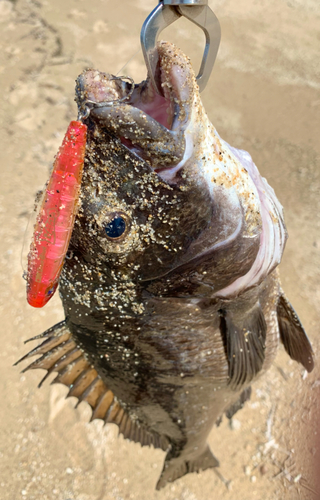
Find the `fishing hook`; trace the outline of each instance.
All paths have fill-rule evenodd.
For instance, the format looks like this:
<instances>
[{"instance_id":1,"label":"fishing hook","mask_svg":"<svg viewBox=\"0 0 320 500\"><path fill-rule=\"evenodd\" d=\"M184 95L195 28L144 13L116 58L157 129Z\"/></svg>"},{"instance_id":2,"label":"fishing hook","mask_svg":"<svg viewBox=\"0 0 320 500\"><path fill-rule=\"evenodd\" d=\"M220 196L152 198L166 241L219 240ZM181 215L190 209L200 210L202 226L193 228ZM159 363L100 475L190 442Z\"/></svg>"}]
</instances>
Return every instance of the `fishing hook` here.
<instances>
[{"instance_id":1,"label":"fishing hook","mask_svg":"<svg viewBox=\"0 0 320 500\"><path fill-rule=\"evenodd\" d=\"M85 101L83 110L79 111L78 119L86 119L89 115L92 108L97 108L109 106L123 102L131 98L135 85L134 81L131 77L127 76L119 76L117 77L113 77L108 81L117 80L129 80L131 87L127 95L121 98L115 100L98 102L90 100L89 99ZM89 103L91 106L87 106Z\"/></svg>"}]
</instances>

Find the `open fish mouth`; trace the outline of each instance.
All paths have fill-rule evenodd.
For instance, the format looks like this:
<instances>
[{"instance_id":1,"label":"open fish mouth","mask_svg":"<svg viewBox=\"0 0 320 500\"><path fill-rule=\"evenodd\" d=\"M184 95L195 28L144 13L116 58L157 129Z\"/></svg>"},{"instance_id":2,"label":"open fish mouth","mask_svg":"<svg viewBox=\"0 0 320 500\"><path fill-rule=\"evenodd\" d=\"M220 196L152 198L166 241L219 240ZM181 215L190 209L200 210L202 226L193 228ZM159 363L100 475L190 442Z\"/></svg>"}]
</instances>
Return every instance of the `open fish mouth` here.
<instances>
[{"instance_id":1,"label":"open fish mouth","mask_svg":"<svg viewBox=\"0 0 320 500\"><path fill-rule=\"evenodd\" d=\"M87 70L78 77L76 90L78 103L80 110L86 106L90 109L92 117L117 135L125 146L140 157L148 162L154 170L162 176L162 171L167 170L162 177L169 179L185 163L187 146L186 131L190 123L195 99L199 95L195 77L188 58L168 42L160 42L157 46L159 57L159 63L156 72L156 80L162 89L162 95L158 95L149 78L141 83L134 86L119 77L93 70ZM167 171L172 170L171 174Z\"/></svg>"},{"instance_id":2,"label":"open fish mouth","mask_svg":"<svg viewBox=\"0 0 320 500\"><path fill-rule=\"evenodd\" d=\"M86 70L77 78L76 97L80 111L84 111L87 106L90 110L90 116L99 129L115 135L130 151L146 162L159 177L172 187L199 193L199 198L192 201L194 214L203 195L212 209L206 220L204 227L185 250L174 265L176 269L202 259L208 261L228 249L232 252L238 247L237 260L240 274L230 286L218 288L221 284L215 285L215 294L223 297L237 295L244 290L259 284L280 262L287 236L282 213L282 208L272 189L260 175L249 154L231 147L222 140L209 120L201 102L198 86L189 59L170 42L159 42L156 49L159 55L159 63L155 73L157 85L162 88L162 95L158 94L150 79L134 86L123 78L93 70ZM251 250L250 260L247 253L249 246Z\"/></svg>"}]
</instances>

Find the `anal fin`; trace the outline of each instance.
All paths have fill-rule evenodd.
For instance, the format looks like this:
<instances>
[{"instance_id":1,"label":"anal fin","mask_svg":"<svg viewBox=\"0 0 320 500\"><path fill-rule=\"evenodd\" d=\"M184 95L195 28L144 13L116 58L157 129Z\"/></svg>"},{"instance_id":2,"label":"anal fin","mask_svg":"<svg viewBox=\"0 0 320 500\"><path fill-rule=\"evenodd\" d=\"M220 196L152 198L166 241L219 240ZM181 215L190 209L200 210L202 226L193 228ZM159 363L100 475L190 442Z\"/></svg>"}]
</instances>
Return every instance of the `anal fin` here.
<instances>
[{"instance_id":1,"label":"anal fin","mask_svg":"<svg viewBox=\"0 0 320 500\"><path fill-rule=\"evenodd\" d=\"M165 486L168 482L172 482L185 475L192 472L199 472L211 468L219 467L219 462L207 445L204 451L203 451L196 457L188 460L183 458L183 456L173 457L173 450L170 450L167 455L162 472L157 484L156 489L159 490Z\"/></svg>"},{"instance_id":2,"label":"anal fin","mask_svg":"<svg viewBox=\"0 0 320 500\"><path fill-rule=\"evenodd\" d=\"M292 359L301 363L308 372L310 372L314 369L313 352L312 347L305 331L294 309L283 293L279 297L277 308L278 321L281 340L287 352Z\"/></svg>"},{"instance_id":3,"label":"anal fin","mask_svg":"<svg viewBox=\"0 0 320 500\"><path fill-rule=\"evenodd\" d=\"M233 404L229 407L227 409L225 412L225 416L226 415L228 419L230 419L241 409L242 409L246 401L250 400L252 389L251 391L251 386L249 386L241 393L239 399Z\"/></svg>"},{"instance_id":4,"label":"anal fin","mask_svg":"<svg viewBox=\"0 0 320 500\"><path fill-rule=\"evenodd\" d=\"M219 467L219 462L215 456L214 456L209 447L208 445L205 450L200 456L195 459L188 462L188 472L198 472L202 470L203 471L209 468L212 468Z\"/></svg>"},{"instance_id":5,"label":"anal fin","mask_svg":"<svg viewBox=\"0 0 320 500\"><path fill-rule=\"evenodd\" d=\"M124 410L112 391L106 385L95 368L73 339L65 320L31 340L44 339L42 343L20 359L15 365L34 356L41 356L24 369L23 372L33 369L41 368L48 371L38 386L53 372L58 373L52 383L61 383L69 388L69 392L66 397L76 397L78 401L77 406L81 401L86 401L92 409L92 420L101 419L106 423L114 423L119 427L119 431L125 438L134 442L138 442L143 446L152 446L167 451L169 443L167 438L150 431L141 425L137 420L133 420L129 414Z\"/></svg>"}]
</instances>

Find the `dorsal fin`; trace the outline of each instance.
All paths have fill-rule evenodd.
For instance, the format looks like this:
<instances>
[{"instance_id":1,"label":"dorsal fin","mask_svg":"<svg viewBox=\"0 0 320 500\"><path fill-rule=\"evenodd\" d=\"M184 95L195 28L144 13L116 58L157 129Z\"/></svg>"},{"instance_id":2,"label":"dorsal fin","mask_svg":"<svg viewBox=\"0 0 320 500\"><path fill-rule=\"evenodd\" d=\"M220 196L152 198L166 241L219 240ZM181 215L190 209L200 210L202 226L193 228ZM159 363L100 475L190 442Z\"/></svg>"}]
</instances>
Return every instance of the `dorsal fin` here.
<instances>
[{"instance_id":1,"label":"dorsal fin","mask_svg":"<svg viewBox=\"0 0 320 500\"><path fill-rule=\"evenodd\" d=\"M286 351L292 359L301 363L308 372L310 372L314 369L313 352L312 347L305 331L295 311L290 303L282 292L279 298L277 309L278 320L281 340L284 346Z\"/></svg>"},{"instance_id":2,"label":"dorsal fin","mask_svg":"<svg viewBox=\"0 0 320 500\"><path fill-rule=\"evenodd\" d=\"M165 451L169 448L167 438L150 431L140 425L138 421L132 419L117 400L113 393L106 385L89 361L82 350L78 347L73 339L65 321L63 321L38 336L28 340L45 339L42 343L20 359L15 365L26 359L38 355L42 355L22 371L26 372L30 369L42 368L48 371L39 384L39 388L51 372L58 372L52 383L62 383L68 387L69 391L66 397L74 396L79 399L77 405L85 400L92 408L92 419L102 419L106 423L114 423L118 425L119 431L125 438L135 442L139 442L143 447L152 445Z\"/></svg>"},{"instance_id":3,"label":"dorsal fin","mask_svg":"<svg viewBox=\"0 0 320 500\"><path fill-rule=\"evenodd\" d=\"M244 312L237 314L233 311L228 309L220 310L220 329L223 339L229 367L229 385L234 390L249 383L257 374L262 368L265 356L266 322L260 304L256 303L253 307Z\"/></svg>"}]
</instances>

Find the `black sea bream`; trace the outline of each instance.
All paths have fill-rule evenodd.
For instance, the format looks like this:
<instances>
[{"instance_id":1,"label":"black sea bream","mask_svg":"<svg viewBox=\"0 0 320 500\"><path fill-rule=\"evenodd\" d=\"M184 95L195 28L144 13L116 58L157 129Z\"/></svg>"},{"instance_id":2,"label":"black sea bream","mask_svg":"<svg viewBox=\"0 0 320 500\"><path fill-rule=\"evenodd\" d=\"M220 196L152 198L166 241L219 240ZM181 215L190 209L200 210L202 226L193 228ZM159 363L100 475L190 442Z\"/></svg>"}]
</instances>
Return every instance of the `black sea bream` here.
<instances>
[{"instance_id":1,"label":"black sea bream","mask_svg":"<svg viewBox=\"0 0 320 500\"><path fill-rule=\"evenodd\" d=\"M269 368L275 357L280 339L291 357L300 362L310 372L313 367L312 349L296 314L282 292L276 268L281 259L287 237L282 208L273 190L261 176L248 153L231 147L221 139L205 113L192 68L186 56L171 44L163 42L158 44L159 64L156 76L163 90L162 96L155 93L149 80L135 86L133 92L128 82L94 70L87 70L77 79L76 98L80 111L91 108L85 123L89 127L79 206L71 241L60 279L60 293L66 316L64 321L43 334L45 341L28 355L43 355L28 368L45 368L49 373L58 372L56 380L70 387L69 395L88 402L93 410L93 417L117 424L124 437L142 444L163 448L167 453L157 488L190 472L219 466L207 443L208 434L224 413L230 418L249 396L251 383ZM93 103L107 101L114 103L97 108Z\"/></svg>"}]
</instances>

